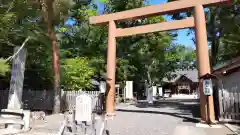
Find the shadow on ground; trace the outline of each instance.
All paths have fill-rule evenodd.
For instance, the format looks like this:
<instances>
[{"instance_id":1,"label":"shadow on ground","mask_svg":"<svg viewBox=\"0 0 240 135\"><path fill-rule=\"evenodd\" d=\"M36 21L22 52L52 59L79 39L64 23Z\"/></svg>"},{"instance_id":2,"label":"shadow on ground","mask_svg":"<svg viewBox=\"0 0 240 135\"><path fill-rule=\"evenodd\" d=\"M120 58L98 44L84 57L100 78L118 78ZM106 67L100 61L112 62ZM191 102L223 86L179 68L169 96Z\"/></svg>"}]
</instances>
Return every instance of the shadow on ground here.
<instances>
[{"instance_id":1,"label":"shadow on ground","mask_svg":"<svg viewBox=\"0 0 240 135\"><path fill-rule=\"evenodd\" d=\"M157 114L168 115L180 118L184 119L183 120L183 122L188 122L197 123L199 122L200 114L200 107L197 99L175 99L173 100L163 100L155 102L153 103L155 104L149 105L148 103L144 102L139 102L135 104L134 105L138 108L144 108L141 110L133 110L123 109L119 109L116 111L127 112L146 113L152 113ZM160 109L159 111L151 111L144 109L147 108L164 108L167 107L173 109L173 112L164 111L164 109Z\"/></svg>"},{"instance_id":2,"label":"shadow on ground","mask_svg":"<svg viewBox=\"0 0 240 135\"><path fill-rule=\"evenodd\" d=\"M126 112L141 113L148 113L159 114L172 116L180 118L184 119L183 120L183 122L190 122L195 123L199 122L199 120L195 118L187 117L189 116L184 116L184 114L182 113L172 113L166 112L152 111L138 110L129 110L121 109L117 109L117 111L122 112Z\"/></svg>"},{"instance_id":3,"label":"shadow on ground","mask_svg":"<svg viewBox=\"0 0 240 135\"><path fill-rule=\"evenodd\" d=\"M146 108L150 107L157 108L162 108L167 107L171 108L175 110L177 110L183 113L183 114L187 114L187 113L192 115L192 117L196 118L200 118L200 107L199 103L197 99L175 99L173 100L162 100L154 102L154 104L152 105L147 104L149 103L141 103L141 102L136 104L135 106L139 108Z\"/></svg>"}]
</instances>

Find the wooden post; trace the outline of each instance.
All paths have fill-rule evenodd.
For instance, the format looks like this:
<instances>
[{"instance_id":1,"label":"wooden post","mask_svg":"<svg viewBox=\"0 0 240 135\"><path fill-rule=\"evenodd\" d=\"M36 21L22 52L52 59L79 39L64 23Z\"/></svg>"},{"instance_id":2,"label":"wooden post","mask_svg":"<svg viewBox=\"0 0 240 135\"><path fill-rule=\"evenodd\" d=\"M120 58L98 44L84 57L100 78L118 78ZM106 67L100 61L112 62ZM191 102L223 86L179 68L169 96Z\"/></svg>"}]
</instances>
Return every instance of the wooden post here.
<instances>
[{"instance_id":1,"label":"wooden post","mask_svg":"<svg viewBox=\"0 0 240 135\"><path fill-rule=\"evenodd\" d=\"M75 120L76 114L76 110L72 110L72 117L71 121L72 125L71 124L72 128L71 126L72 132L74 134L78 133L77 132L76 121Z\"/></svg>"},{"instance_id":2,"label":"wooden post","mask_svg":"<svg viewBox=\"0 0 240 135\"><path fill-rule=\"evenodd\" d=\"M115 82L116 64L116 26L114 21L109 21L108 38L108 44L107 61L107 92L106 107L107 115L112 116L110 115L114 115L115 111Z\"/></svg>"},{"instance_id":3,"label":"wooden post","mask_svg":"<svg viewBox=\"0 0 240 135\"><path fill-rule=\"evenodd\" d=\"M210 67L208 47L207 36L206 27L206 23L204 9L202 5L196 5L194 9L195 22L196 36L196 42L198 67L199 71L199 76L202 76L208 73L210 73ZM203 79L199 80L200 101L201 113L201 118L202 122L206 122L210 123L214 121L215 121L214 107L213 102L213 96L210 96L206 97L203 92ZM208 98L208 102L207 103L206 98Z\"/></svg>"}]
</instances>

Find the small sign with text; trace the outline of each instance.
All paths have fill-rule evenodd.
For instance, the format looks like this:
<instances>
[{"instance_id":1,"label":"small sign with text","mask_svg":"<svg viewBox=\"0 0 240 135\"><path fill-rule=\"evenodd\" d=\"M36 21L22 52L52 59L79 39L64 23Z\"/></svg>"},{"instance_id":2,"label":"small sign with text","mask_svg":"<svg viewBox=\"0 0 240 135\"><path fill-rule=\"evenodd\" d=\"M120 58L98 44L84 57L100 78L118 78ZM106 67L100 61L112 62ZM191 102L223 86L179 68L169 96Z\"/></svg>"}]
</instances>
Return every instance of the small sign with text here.
<instances>
[{"instance_id":1,"label":"small sign with text","mask_svg":"<svg viewBox=\"0 0 240 135\"><path fill-rule=\"evenodd\" d=\"M203 87L204 95L208 96L212 96L213 92L213 88L212 81L211 79L207 79L203 81Z\"/></svg>"}]
</instances>

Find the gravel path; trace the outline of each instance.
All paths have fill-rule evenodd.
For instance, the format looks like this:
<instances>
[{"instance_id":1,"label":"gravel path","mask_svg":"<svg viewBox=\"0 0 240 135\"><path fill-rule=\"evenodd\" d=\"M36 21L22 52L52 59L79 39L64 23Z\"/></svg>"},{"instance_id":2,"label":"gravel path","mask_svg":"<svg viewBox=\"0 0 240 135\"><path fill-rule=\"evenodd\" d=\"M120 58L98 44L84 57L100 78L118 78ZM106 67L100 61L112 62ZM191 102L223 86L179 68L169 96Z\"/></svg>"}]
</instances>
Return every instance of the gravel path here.
<instances>
[{"instance_id":1,"label":"gravel path","mask_svg":"<svg viewBox=\"0 0 240 135\"><path fill-rule=\"evenodd\" d=\"M64 115L62 114L58 114L56 115L46 116L45 120L40 120L32 121L32 125L33 125L31 130L29 132L25 133L17 134L18 135L57 135L55 134L59 131L62 121L63 123L64 117Z\"/></svg>"},{"instance_id":2,"label":"gravel path","mask_svg":"<svg viewBox=\"0 0 240 135\"><path fill-rule=\"evenodd\" d=\"M199 119L199 106L197 102L193 100L186 100L180 99L182 100L170 100L162 101L153 106L149 106L143 103L137 105L133 105L121 104L117 106L116 116L112 120L108 120L107 127L111 135L234 135L230 130L223 126L217 129L215 128L197 128L196 125ZM36 125L32 131L26 134L21 135L51 135L56 134L60 127L60 123L63 119L63 115L55 115L47 118L46 124L44 121L36 123Z\"/></svg>"},{"instance_id":3,"label":"gravel path","mask_svg":"<svg viewBox=\"0 0 240 135\"><path fill-rule=\"evenodd\" d=\"M199 120L199 106L196 101L190 100L175 100L171 101L163 101L159 103L155 106L141 106L136 107L136 105L122 105L118 106L117 116L112 120L108 121L108 128L110 132L110 135L194 135L230 135L234 135L230 130L223 126L219 129L213 128L196 128L196 124Z\"/></svg>"}]
</instances>

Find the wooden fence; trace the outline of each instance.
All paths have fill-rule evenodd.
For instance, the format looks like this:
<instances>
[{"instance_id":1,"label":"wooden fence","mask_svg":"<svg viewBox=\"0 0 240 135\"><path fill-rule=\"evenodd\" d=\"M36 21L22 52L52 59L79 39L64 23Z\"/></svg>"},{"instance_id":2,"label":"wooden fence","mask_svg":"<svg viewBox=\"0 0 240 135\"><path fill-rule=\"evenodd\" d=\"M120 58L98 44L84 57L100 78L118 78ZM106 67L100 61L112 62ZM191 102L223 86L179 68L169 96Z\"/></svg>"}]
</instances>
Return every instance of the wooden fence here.
<instances>
[{"instance_id":1,"label":"wooden fence","mask_svg":"<svg viewBox=\"0 0 240 135\"><path fill-rule=\"evenodd\" d=\"M229 75L219 79L218 84L218 88L219 114L219 121L226 122L236 122L240 123L240 89L239 76Z\"/></svg>"},{"instance_id":2,"label":"wooden fence","mask_svg":"<svg viewBox=\"0 0 240 135\"><path fill-rule=\"evenodd\" d=\"M36 110L40 110L51 111L53 108L53 99L54 95L53 91L38 91L28 90L24 90L23 93L22 97L23 107L25 109ZM75 107L75 100L77 96L81 94L84 91L62 91L62 95L61 100L62 100L61 105L62 111L68 110ZM7 108L8 100L8 90L0 90L0 108L3 109L3 108ZM86 91L85 93L89 94L94 98L98 96L100 92L98 91Z\"/></svg>"},{"instance_id":3,"label":"wooden fence","mask_svg":"<svg viewBox=\"0 0 240 135\"><path fill-rule=\"evenodd\" d=\"M64 110L69 110L75 108L76 98L76 97L82 93L83 93L83 91L66 91L62 92L62 107L60 107ZM100 92L101 91L85 91L85 93L86 93L92 96L92 97L94 101L92 102L98 102L96 101L98 96Z\"/></svg>"},{"instance_id":4,"label":"wooden fence","mask_svg":"<svg viewBox=\"0 0 240 135\"><path fill-rule=\"evenodd\" d=\"M235 91L231 92L223 91L219 94L220 116L220 121L229 122L240 122L240 101L239 96L240 98L240 93Z\"/></svg>"},{"instance_id":5,"label":"wooden fence","mask_svg":"<svg viewBox=\"0 0 240 135\"><path fill-rule=\"evenodd\" d=\"M2 109L3 108L7 108L8 101L8 97L9 91L7 90L0 90L0 108Z\"/></svg>"}]
</instances>

